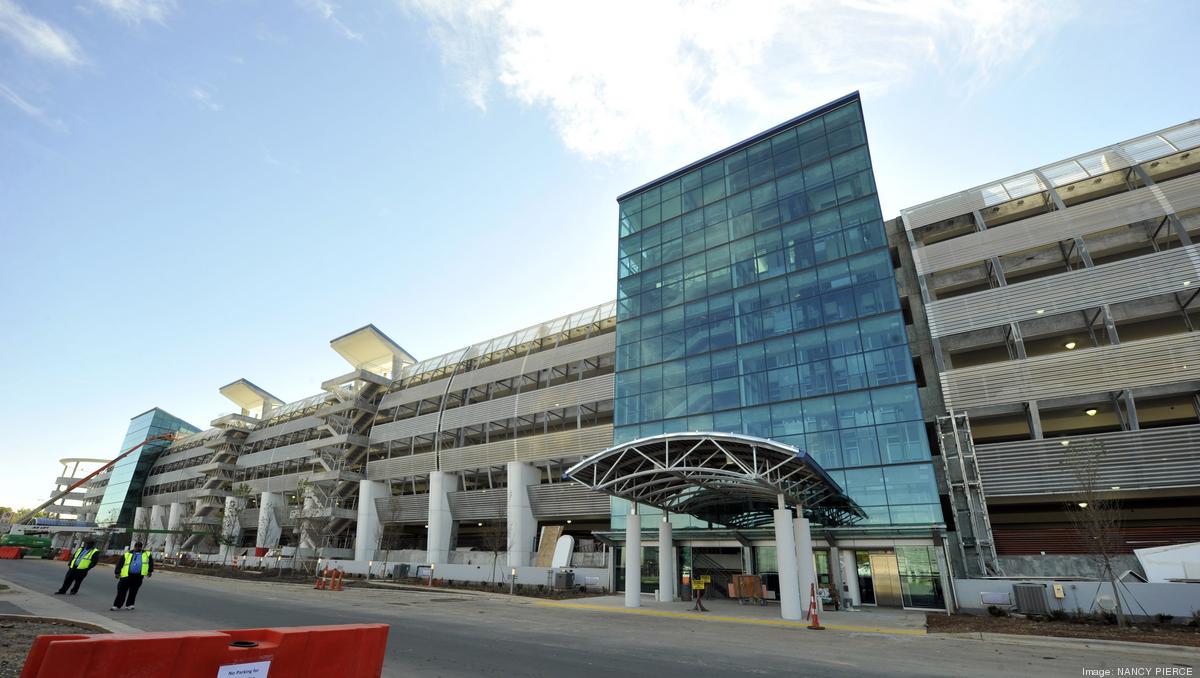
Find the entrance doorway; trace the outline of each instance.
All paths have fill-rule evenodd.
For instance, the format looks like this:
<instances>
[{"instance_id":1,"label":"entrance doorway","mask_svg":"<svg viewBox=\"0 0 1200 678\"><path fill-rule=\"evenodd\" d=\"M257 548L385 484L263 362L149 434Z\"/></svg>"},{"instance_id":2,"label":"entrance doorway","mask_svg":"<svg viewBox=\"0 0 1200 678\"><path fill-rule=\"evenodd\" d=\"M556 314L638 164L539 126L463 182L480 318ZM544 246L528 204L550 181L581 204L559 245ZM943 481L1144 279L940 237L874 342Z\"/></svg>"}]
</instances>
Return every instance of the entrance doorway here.
<instances>
[{"instance_id":1,"label":"entrance doorway","mask_svg":"<svg viewBox=\"0 0 1200 678\"><path fill-rule=\"evenodd\" d=\"M705 588L705 598L726 597L733 575L743 573L742 549L738 547L695 546L679 548L680 562L680 592L689 588L684 582L690 582L693 577L711 577L710 582Z\"/></svg>"},{"instance_id":2,"label":"entrance doorway","mask_svg":"<svg viewBox=\"0 0 1200 678\"><path fill-rule=\"evenodd\" d=\"M870 567L870 576L872 581L875 603L880 606L899 607L903 606L903 602L896 555L892 553L871 553L869 557Z\"/></svg>"}]
</instances>

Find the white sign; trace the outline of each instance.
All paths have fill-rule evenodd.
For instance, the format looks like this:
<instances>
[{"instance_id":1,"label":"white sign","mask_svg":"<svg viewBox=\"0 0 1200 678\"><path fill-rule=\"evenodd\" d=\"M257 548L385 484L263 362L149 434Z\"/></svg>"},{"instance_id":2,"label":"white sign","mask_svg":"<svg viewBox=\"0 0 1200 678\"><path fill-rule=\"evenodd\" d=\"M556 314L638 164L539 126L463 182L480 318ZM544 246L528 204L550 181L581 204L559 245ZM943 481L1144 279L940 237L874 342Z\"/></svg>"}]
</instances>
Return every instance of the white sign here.
<instances>
[{"instance_id":1,"label":"white sign","mask_svg":"<svg viewBox=\"0 0 1200 678\"><path fill-rule=\"evenodd\" d=\"M217 678L268 678L271 660L257 662L226 665L219 667Z\"/></svg>"}]
</instances>

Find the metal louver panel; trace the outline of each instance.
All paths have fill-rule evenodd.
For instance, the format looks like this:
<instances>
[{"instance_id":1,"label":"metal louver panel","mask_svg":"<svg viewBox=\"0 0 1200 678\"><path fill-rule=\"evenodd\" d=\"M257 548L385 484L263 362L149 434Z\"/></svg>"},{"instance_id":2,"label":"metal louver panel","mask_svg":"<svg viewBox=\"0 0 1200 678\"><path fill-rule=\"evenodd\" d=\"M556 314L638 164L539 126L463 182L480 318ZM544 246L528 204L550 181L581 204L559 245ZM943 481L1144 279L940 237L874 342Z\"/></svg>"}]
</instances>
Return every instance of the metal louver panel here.
<instances>
[{"instance_id":1,"label":"metal louver panel","mask_svg":"<svg viewBox=\"0 0 1200 678\"><path fill-rule=\"evenodd\" d=\"M1044 314L1050 315L1150 297L1160 294L1200 289L1200 244L1101 265L1090 269L1082 269L933 302L926 306L931 332L934 337L960 333L1035 318Z\"/></svg>"},{"instance_id":2,"label":"metal louver panel","mask_svg":"<svg viewBox=\"0 0 1200 678\"><path fill-rule=\"evenodd\" d=\"M371 480L391 479L424 474L436 470L437 464L435 451L368 462L366 477Z\"/></svg>"},{"instance_id":3,"label":"metal louver panel","mask_svg":"<svg viewBox=\"0 0 1200 678\"><path fill-rule=\"evenodd\" d=\"M531 436L441 451L441 468L445 471L475 469L490 466L499 466L511 461L533 462L554 459L571 459L580 458L603 450L612 444L613 426L608 424L580 429Z\"/></svg>"},{"instance_id":4,"label":"metal louver panel","mask_svg":"<svg viewBox=\"0 0 1200 678\"><path fill-rule=\"evenodd\" d=\"M313 452L308 445L309 442L298 443L241 455L237 459L237 464L242 467L251 467L312 456Z\"/></svg>"},{"instance_id":5,"label":"metal louver panel","mask_svg":"<svg viewBox=\"0 0 1200 678\"><path fill-rule=\"evenodd\" d=\"M246 442L251 443L282 435L316 427L323 423L321 419L315 416L307 416L253 431L247 437Z\"/></svg>"},{"instance_id":6,"label":"metal louver panel","mask_svg":"<svg viewBox=\"0 0 1200 678\"><path fill-rule=\"evenodd\" d=\"M436 431L439 412L434 412L372 427L369 440L372 444L407 438L425 433L430 433Z\"/></svg>"},{"instance_id":7,"label":"metal louver panel","mask_svg":"<svg viewBox=\"0 0 1200 678\"><path fill-rule=\"evenodd\" d=\"M917 248L913 252L916 269L922 275L984 261L990 258L1054 243L1074 237L1098 232L1124 225L1200 207L1200 174L1193 174L1159 184L1103 198L974 233Z\"/></svg>"},{"instance_id":8,"label":"metal louver panel","mask_svg":"<svg viewBox=\"0 0 1200 678\"><path fill-rule=\"evenodd\" d=\"M251 479L246 480L245 484L249 486L254 492L288 492L296 490L298 481L302 476L307 477L310 473L295 473L265 478Z\"/></svg>"},{"instance_id":9,"label":"metal louver panel","mask_svg":"<svg viewBox=\"0 0 1200 678\"><path fill-rule=\"evenodd\" d=\"M419 524L427 522L428 516L429 494L417 494L388 497L375 499L376 508L381 521L385 523L411 523Z\"/></svg>"},{"instance_id":10,"label":"metal louver panel","mask_svg":"<svg viewBox=\"0 0 1200 678\"><path fill-rule=\"evenodd\" d=\"M1068 458L1071 444L1094 440L1104 444L1097 466L1097 482L1100 488L1118 487L1123 491L1193 486L1200 486L1200 426L1191 425L1075 437L977 445L976 452L986 494L990 497L1071 494L1077 485Z\"/></svg>"},{"instance_id":11,"label":"metal louver panel","mask_svg":"<svg viewBox=\"0 0 1200 678\"><path fill-rule=\"evenodd\" d=\"M483 490L453 492L446 494L452 515L455 520L478 520L502 518L506 516L507 502L507 488L502 488Z\"/></svg>"},{"instance_id":12,"label":"metal louver panel","mask_svg":"<svg viewBox=\"0 0 1200 678\"><path fill-rule=\"evenodd\" d=\"M549 410L610 399L614 397L614 374L608 374L588 379L569 382L555 386L526 392L489 401L464 406L444 411L441 430L448 430L542 412ZM436 428L430 427L425 433L433 432Z\"/></svg>"},{"instance_id":13,"label":"metal louver panel","mask_svg":"<svg viewBox=\"0 0 1200 678\"><path fill-rule=\"evenodd\" d=\"M577 516L609 516L611 500L608 495L595 491L581 484L570 482L533 485L527 488L534 516L540 519Z\"/></svg>"},{"instance_id":14,"label":"metal louver panel","mask_svg":"<svg viewBox=\"0 0 1200 678\"><path fill-rule=\"evenodd\" d=\"M1098 393L1200 380L1200 333L1188 332L1112 345L950 370L939 375L947 408L960 410L975 407Z\"/></svg>"},{"instance_id":15,"label":"metal louver panel","mask_svg":"<svg viewBox=\"0 0 1200 678\"><path fill-rule=\"evenodd\" d=\"M151 487L164 484L197 478L204 475L190 468L185 468L148 476L145 482L145 487Z\"/></svg>"},{"instance_id":16,"label":"metal louver panel","mask_svg":"<svg viewBox=\"0 0 1200 678\"><path fill-rule=\"evenodd\" d=\"M449 378L444 378L384 395L379 405L380 410L429 398L439 397L445 393Z\"/></svg>"}]
</instances>

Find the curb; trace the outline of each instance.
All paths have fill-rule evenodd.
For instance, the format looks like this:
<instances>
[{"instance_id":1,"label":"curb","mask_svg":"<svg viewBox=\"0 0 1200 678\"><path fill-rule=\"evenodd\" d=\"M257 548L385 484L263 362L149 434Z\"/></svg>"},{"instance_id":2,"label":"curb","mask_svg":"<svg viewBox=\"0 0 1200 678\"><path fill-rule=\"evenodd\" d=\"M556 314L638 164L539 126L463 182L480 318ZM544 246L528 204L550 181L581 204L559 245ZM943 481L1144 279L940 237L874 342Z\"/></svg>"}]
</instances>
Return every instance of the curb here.
<instances>
[{"instance_id":1,"label":"curb","mask_svg":"<svg viewBox=\"0 0 1200 678\"><path fill-rule=\"evenodd\" d=\"M655 610L635 609L594 605L563 603L552 601L538 601L533 604L540 606L648 616L663 618L672 618L711 622L722 622L799 629L808 629L808 623L784 620L758 619ZM849 632L912 636L927 636L926 629L913 629L824 624L824 629Z\"/></svg>"},{"instance_id":2,"label":"curb","mask_svg":"<svg viewBox=\"0 0 1200 678\"><path fill-rule=\"evenodd\" d=\"M32 614L19 615L15 614L0 614L0 621L11 620L21 621L28 620L44 623L65 623L95 631L105 633L118 633L118 632L100 625L69 618L49 617Z\"/></svg>"},{"instance_id":3,"label":"curb","mask_svg":"<svg viewBox=\"0 0 1200 678\"><path fill-rule=\"evenodd\" d=\"M1119 650L1125 652L1160 656L1169 655L1192 660L1200 660L1200 648L1143 642L1033 635L992 633L988 632L967 632L963 633L942 633L930 634L931 638L943 636L959 639L968 639L1001 643L1077 649L1094 648L1104 650Z\"/></svg>"}]
</instances>

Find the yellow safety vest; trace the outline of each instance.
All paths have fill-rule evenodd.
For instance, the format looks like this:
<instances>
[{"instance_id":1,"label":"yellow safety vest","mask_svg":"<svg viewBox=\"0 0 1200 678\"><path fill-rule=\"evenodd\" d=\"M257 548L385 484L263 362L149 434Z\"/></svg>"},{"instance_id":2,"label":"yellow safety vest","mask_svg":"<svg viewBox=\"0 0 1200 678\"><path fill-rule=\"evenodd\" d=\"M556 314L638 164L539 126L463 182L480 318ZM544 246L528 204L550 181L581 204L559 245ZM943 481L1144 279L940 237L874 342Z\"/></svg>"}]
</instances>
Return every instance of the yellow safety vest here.
<instances>
[{"instance_id":1,"label":"yellow safety vest","mask_svg":"<svg viewBox=\"0 0 1200 678\"><path fill-rule=\"evenodd\" d=\"M82 547L78 547L75 552L69 564L69 568L74 569L86 569L90 567L93 558L97 551L95 548L89 549Z\"/></svg>"},{"instance_id":2,"label":"yellow safety vest","mask_svg":"<svg viewBox=\"0 0 1200 678\"><path fill-rule=\"evenodd\" d=\"M123 562L119 574L120 578L127 578L130 574L130 568L134 553L132 552L124 552ZM132 573L135 574L144 575L149 572L151 558L151 554L147 550L140 553L142 558L140 571Z\"/></svg>"}]
</instances>

